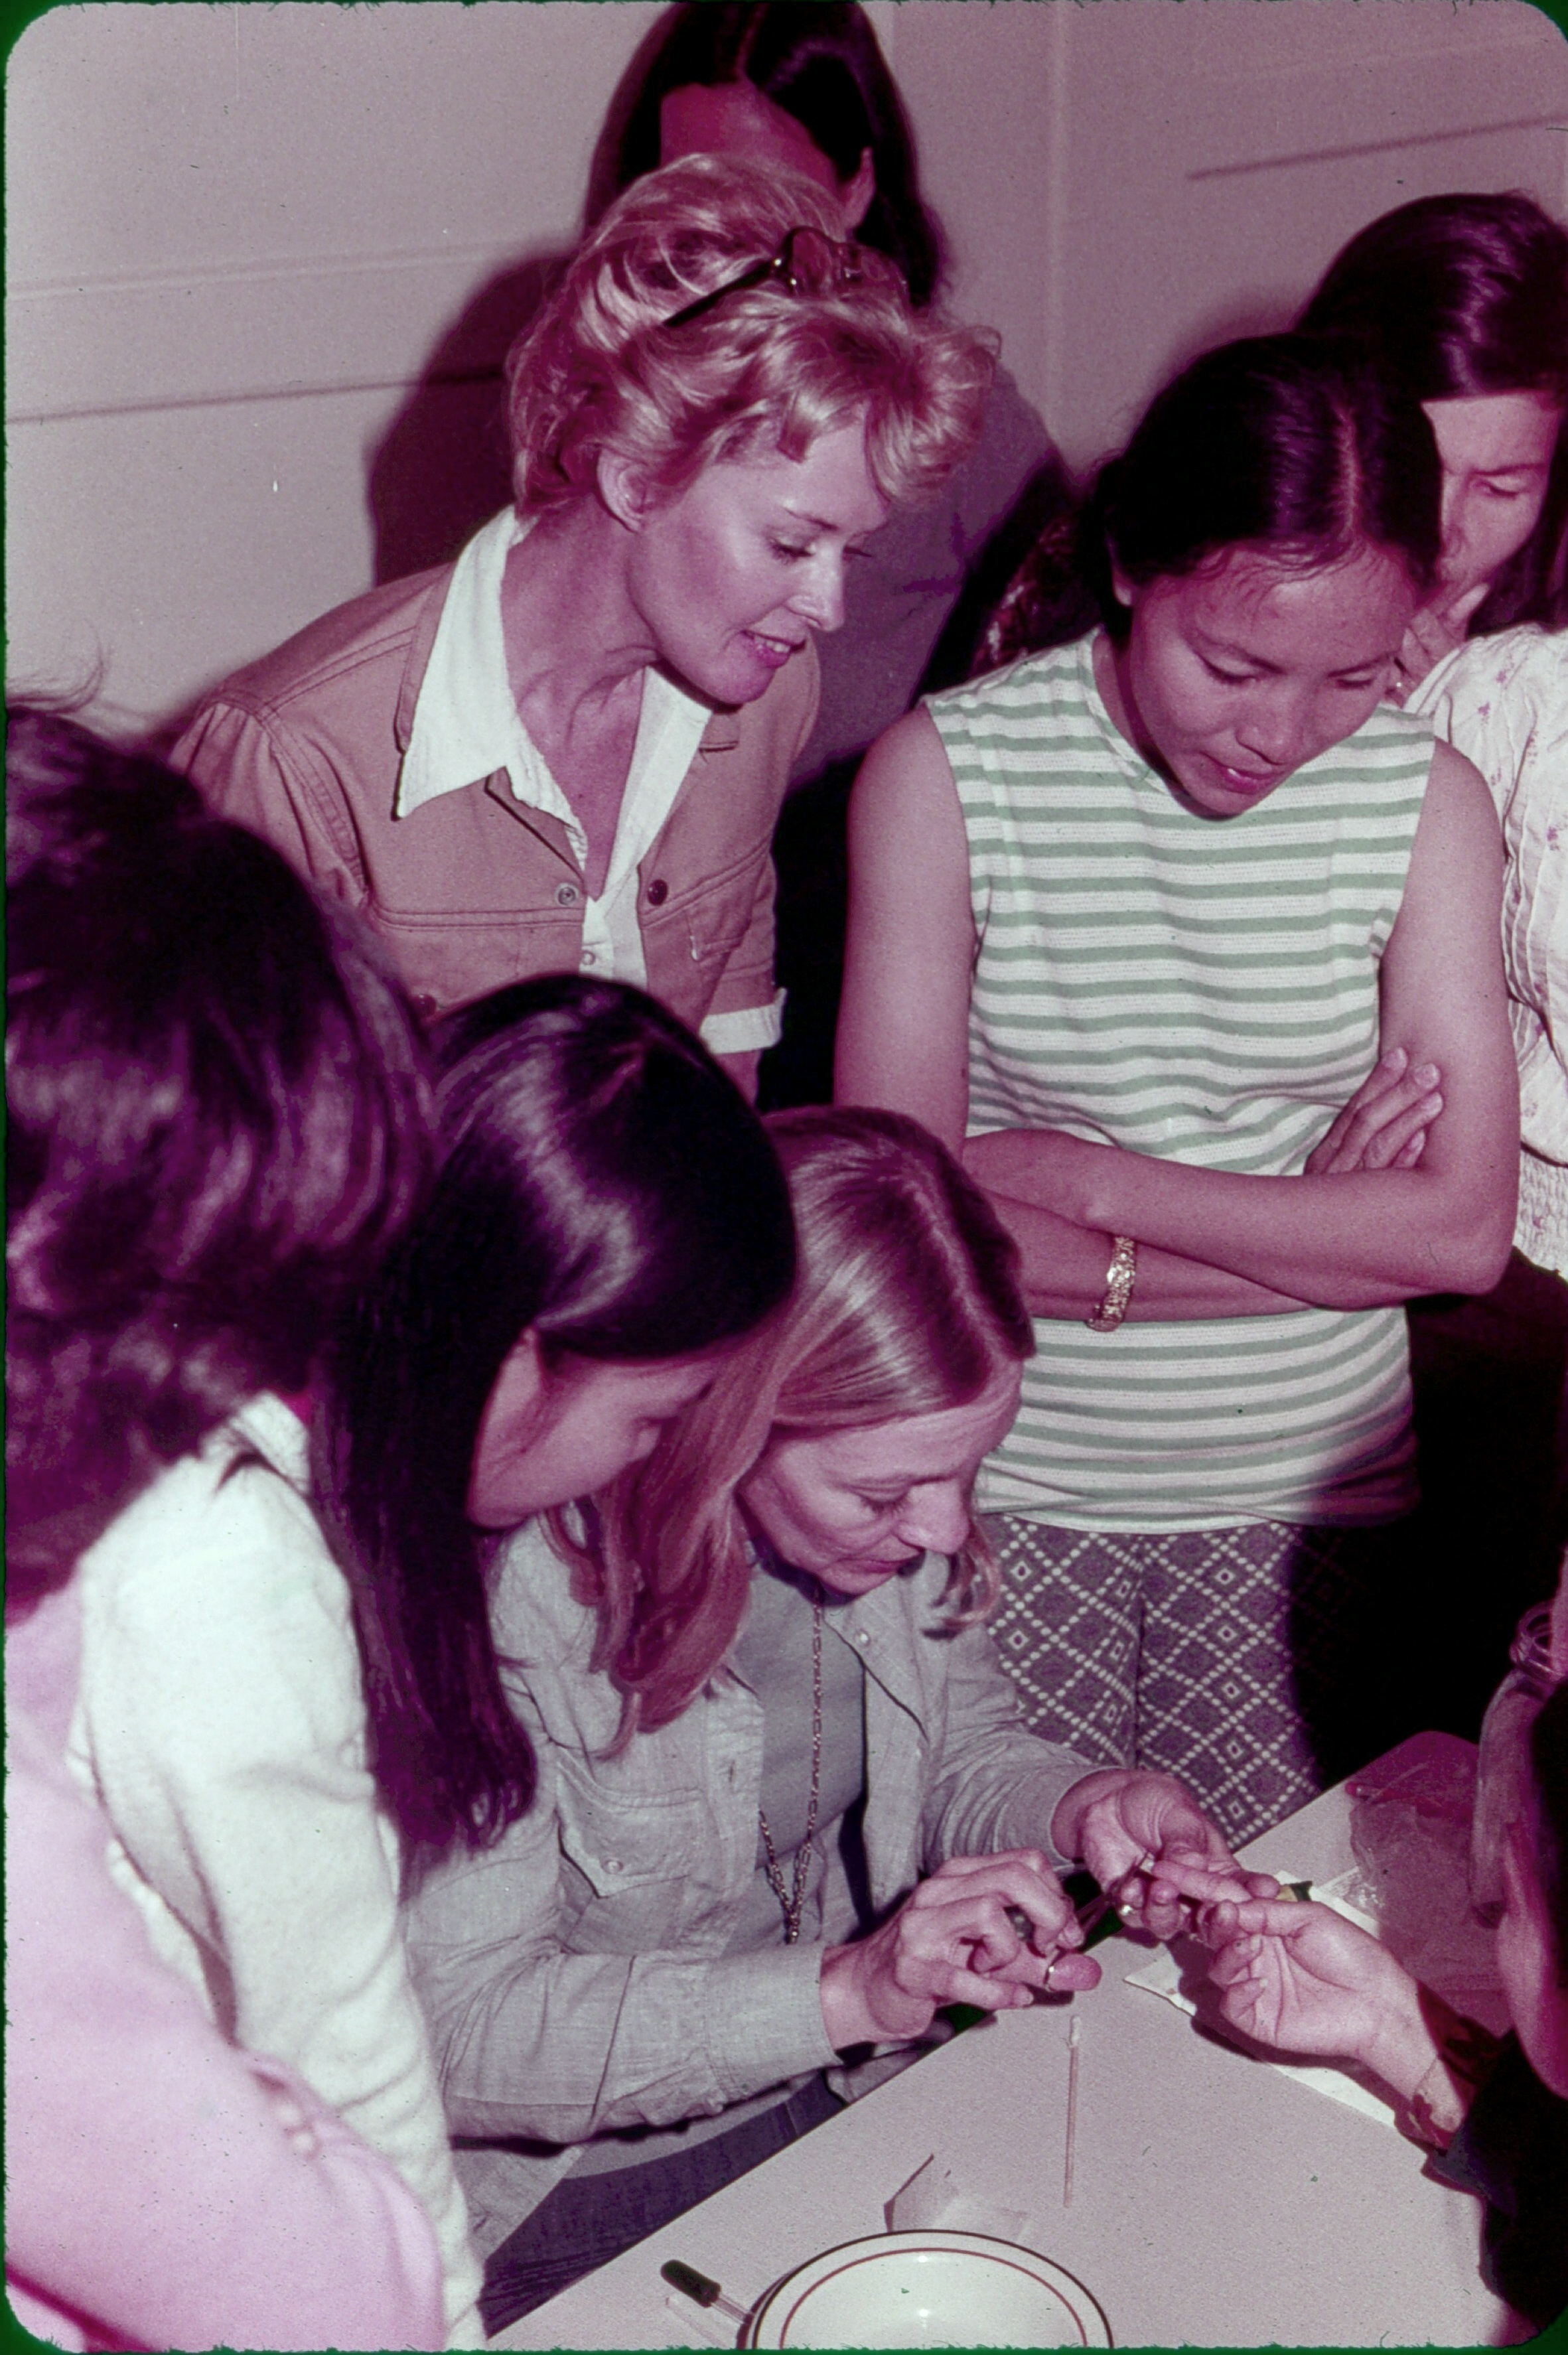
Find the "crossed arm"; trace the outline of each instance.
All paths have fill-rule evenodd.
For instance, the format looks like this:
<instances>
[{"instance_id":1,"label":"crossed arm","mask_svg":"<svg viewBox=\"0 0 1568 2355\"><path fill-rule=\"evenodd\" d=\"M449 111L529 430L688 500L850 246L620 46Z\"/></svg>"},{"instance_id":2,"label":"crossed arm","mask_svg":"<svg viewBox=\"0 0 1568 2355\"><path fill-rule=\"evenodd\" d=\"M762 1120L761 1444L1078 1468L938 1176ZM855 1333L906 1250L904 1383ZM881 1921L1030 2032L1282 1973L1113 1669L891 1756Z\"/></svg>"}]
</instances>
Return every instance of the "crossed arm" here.
<instances>
[{"instance_id":1,"label":"crossed arm","mask_svg":"<svg viewBox=\"0 0 1568 2355\"><path fill-rule=\"evenodd\" d=\"M940 1135L987 1188L1023 1250L1025 1289L1037 1316L1083 1317L1104 1292L1110 1235L1125 1232L1139 1241L1138 1278L1129 1315L1153 1320L1264 1315L1311 1305L1359 1309L1435 1291L1485 1291L1498 1279L1511 1240L1518 1130L1517 1084L1500 955L1501 841L1489 796L1476 771L1449 747L1437 747L1401 909L1380 973L1383 1061L1335 1123L1299 1178L1254 1177L1211 1171L1046 1130L1008 1130L967 1141L966 1026L976 943L970 905L967 841L950 764L932 719L917 709L878 741L856 786L850 818L851 909L837 1071L839 1099L907 1111Z\"/></svg>"}]
</instances>

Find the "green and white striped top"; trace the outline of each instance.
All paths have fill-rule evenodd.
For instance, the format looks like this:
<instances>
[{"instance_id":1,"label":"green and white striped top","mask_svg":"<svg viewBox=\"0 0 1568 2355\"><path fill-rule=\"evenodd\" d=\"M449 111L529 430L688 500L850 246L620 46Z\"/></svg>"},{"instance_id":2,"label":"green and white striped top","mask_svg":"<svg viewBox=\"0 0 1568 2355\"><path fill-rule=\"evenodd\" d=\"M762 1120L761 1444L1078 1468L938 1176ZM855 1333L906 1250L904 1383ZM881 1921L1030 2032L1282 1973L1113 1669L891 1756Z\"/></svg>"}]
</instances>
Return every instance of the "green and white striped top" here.
<instances>
[{"instance_id":1,"label":"green and white striped top","mask_svg":"<svg viewBox=\"0 0 1568 2355\"><path fill-rule=\"evenodd\" d=\"M1389 706L1258 804L1222 821L1187 810L1113 726L1093 680L1091 638L928 701L955 777L967 830L978 956L970 1007L969 1134L1034 1125L1211 1167L1254 1174L1294 1175L1378 1055L1380 958L1398 913L1432 755L1431 726ZM1393 1518L1415 1503L1404 1316L1395 1307L1191 1322L1133 1323L1100 1337L1077 1321L1039 1320L1018 1423L982 1472L981 1505L1073 1529L1141 1531L1216 1528L1257 1520L1349 1525Z\"/></svg>"}]
</instances>

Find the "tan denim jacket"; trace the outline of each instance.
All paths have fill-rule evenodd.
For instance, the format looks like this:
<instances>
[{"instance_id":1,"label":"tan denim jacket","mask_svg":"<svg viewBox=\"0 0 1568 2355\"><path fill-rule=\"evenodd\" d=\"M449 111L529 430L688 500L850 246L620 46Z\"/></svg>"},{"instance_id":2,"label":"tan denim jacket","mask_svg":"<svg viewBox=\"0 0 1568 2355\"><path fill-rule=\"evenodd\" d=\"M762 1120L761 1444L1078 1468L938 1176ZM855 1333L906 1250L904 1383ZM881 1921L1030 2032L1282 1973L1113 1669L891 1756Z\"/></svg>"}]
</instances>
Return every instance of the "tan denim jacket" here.
<instances>
[{"instance_id":1,"label":"tan denim jacket","mask_svg":"<svg viewBox=\"0 0 1568 2355\"><path fill-rule=\"evenodd\" d=\"M491 1614L509 1700L535 1744L540 1774L534 1806L492 1847L440 1867L417 1896L408 1926L411 1969L428 2018L477 2243L496 2246L575 2160L575 2145L609 2131L709 2116L836 2061L820 2012L820 1944L731 1951L754 1871L764 1734L762 1702L738 1675L724 1670L680 1717L609 1758L621 1701L607 1675L592 1668L595 1614L571 1598L569 1574L536 1522L517 1534L498 1564ZM949 1564L931 1554L917 1570L827 1614L827 1640L848 1644L865 1667L865 1851L871 1906L881 1916L947 1857L1034 1846L1052 1857L1048 1832L1058 1802L1092 1765L1030 1733L986 1629L946 1630L941 1606ZM855 1904L836 1854L828 1855L824 1943L856 1935Z\"/></svg>"},{"instance_id":2,"label":"tan denim jacket","mask_svg":"<svg viewBox=\"0 0 1568 2355\"><path fill-rule=\"evenodd\" d=\"M579 967L582 939L583 880L562 822L517 800L504 771L393 817L398 775L452 573L450 566L377 589L328 614L217 688L204 700L172 755L220 814L265 836L308 880L361 912L383 939L424 1018L432 1020L520 977ZM762 1023L774 998L772 835L792 763L813 728L819 691L816 651L809 645L783 669L755 704L714 712L667 819L639 868L638 911L649 990L696 1030L710 1017L752 1013Z\"/></svg>"}]
</instances>

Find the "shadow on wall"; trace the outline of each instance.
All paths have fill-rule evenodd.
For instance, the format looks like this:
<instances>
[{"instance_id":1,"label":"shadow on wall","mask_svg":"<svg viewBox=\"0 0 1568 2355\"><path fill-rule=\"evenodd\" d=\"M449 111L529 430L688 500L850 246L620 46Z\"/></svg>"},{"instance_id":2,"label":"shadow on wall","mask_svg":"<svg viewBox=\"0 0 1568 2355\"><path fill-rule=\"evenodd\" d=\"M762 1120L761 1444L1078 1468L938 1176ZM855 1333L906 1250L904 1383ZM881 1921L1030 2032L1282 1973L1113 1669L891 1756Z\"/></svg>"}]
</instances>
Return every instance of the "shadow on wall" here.
<instances>
[{"instance_id":1,"label":"shadow on wall","mask_svg":"<svg viewBox=\"0 0 1568 2355\"><path fill-rule=\"evenodd\" d=\"M435 345L413 389L369 457L368 491L374 532L374 579L379 585L452 560L473 533L512 497L504 403L503 367L509 346L531 321L569 253L559 249L511 263L482 286Z\"/></svg>"},{"instance_id":2,"label":"shadow on wall","mask_svg":"<svg viewBox=\"0 0 1568 2355\"><path fill-rule=\"evenodd\" d=\"M368 497L375 538L374 577L378 585L453 559L468 538L512 496L502 373L507 351L533 317L571 249L548 251L508 266L480 289L431 354L418 382L369 459ZM617 194L615 180L622 143L649 68L668 34L668 12L657 17L638 45L613 94L591 159L584 219L592 228Z\"/></svg>"}]
</instances>

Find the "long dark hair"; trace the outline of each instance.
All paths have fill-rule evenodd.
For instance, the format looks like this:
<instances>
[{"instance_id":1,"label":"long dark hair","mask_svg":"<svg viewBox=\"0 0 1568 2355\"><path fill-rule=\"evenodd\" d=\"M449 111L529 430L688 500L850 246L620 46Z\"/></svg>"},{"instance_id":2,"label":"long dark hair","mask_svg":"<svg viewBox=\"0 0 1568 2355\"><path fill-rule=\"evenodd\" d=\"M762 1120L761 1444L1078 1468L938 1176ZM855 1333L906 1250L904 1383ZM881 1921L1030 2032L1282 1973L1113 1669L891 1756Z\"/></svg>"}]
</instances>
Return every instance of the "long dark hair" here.
<instances>
[{"instance_id":1,"label":"long dark hair","mask_svg":"<svg viewBox=\"0 0 1568 2355\"><path fill-rule=\"evenodd\" d=\"M465 1515L477 1430L504 1360L528 1331L550 1358L570 1354L607 1363L684 1357L746 1333L786 1296L794 1275L794 1235L785 1182L760 1121L704 1048L651 997L624 986L556 975L511 986L457 1016L439 1034L439 1173L421 1215L345 1318L330 1355L325 1411L318 1420L317 1487L321 1508L355 1593L375 1773L412 1859L490 1842L530 1801L535 1774L528 1738L505 1701L491 1643L484 1572L487 1541Z\"/></svg>"},{"instance_id":2,"label":"long dark hair","mask_svg":"<svg viewBox=\"0 0 1568 2355\"><path fill-rule=\"evenodd\" d=\"M7 732L8 1571L10 1608L24 1607L68 1576L78 1555L138 1491L260 1389L303 1390L329 1323L411 1211L428 1169L428 1086L412 1018L369 940L317 901L269 845L208 813L193 786L155 762L112 748L65 717L14 707Z\"/></svg>"},{"instance_id":3,"label":"long dark hair","mask_svg":"<svg viewBox=\"0 0 1568 2355\"><path fill-rule=\"evenodd\" d=\"M871 26L856 0L680 0L665 23L635 85L611 119L604 155L596 163L587 215L592 228L616 195L660 164L660 107L670 91L689 85L711 87L745 80L802 125L843 183L853 177L867 149L871 153L875 182L872 200L854 237L893 259L902 272L913 307L924 308L934 299L943 272L942 231L920 193L913 133Z\"/></svg>"},{"instance_id":4,"label":"long dark hair","mask_svg":"<svg viewBox=\"0 0 1568 2355\"><path fill-rule=\"evenodd\" d=\"M1287 561L1314 567L1339 561L1361 545L1391 550L1403 558L1418 587L1430 585L1439 555L1441 474L1431 427L1415 402L1400 395L1355 354L1305 336L1286 335L1234 341L1198 358L1156 397L1123 453L1101 469L1086 510L1082 559L1110 635L1125 640L1131 617L1115 593L1113 568L1136 586L1191 573L1214 553L1240 545L1265 548Z\"/></svg>"},{"instance_id":5,"label":"long dark hair","mask_svg":"<svg viewBox=\"0 0 1568 2355\"><path fill-rule=\"evenodd\" d=\"M1131 614L1115 592L1114 570L1136 585L1190 573L1222 549L1250 544L1307 567L1330 564L1365 544L1399 553L1423 591L1435 577L1441 539L1441 471L1431 427L1416 401L1401 394L1354 348L1301 334L1236 340L1200 357L1157 394L1123 453L1103 464L1074 518L1057 521L1018 570L982 635L979 668L987 668L1081 637L1098 620L1118 644L1129 634Z\"/></svg>"},{"instance_id":6,"label":"long dark hair","mask_svg":"<svg viewBox=\"0 0 1568 2355\"><path fill-rule=\"evenodd\" d=\"M1303 330L1354 338L1406 394L1418 402L1521 391L1543 392L1568 405L1568 234L1525 195L1445 194L1415 200L1379 218L1349 241L1334 260L1300 317ZM1476 635L1530 620L1558 629L1568 620L1568 435L1560 430L1546 499L1533 536L1500 571L1467 627Z\"/></svg>"}]
</instances>

